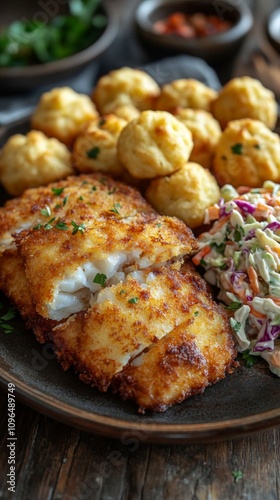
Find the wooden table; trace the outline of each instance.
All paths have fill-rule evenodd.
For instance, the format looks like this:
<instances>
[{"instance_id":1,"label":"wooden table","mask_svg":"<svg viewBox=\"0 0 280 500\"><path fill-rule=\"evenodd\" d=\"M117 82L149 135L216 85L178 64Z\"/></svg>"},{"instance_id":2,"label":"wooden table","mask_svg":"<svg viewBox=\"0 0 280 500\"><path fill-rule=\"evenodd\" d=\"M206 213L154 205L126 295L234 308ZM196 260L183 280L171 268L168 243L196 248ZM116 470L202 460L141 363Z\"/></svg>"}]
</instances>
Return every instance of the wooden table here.
<instances>
[{"instance_id":1,"label":"wooden table","mask_svg":"<svg viewBox=\"0 0 280 500\"><path fill-rule=\"evenodd\" d=\"M7 392L0 392L0 471L0 499L34 500L99 500L141 500L173 499L178 500L280 500L280 428L273 429L244 438L205 445L201 444L181 445L150 445L137 439L127 445L120 441L82 432L55 421L36 412L16 400L16 493L8 492L7 474L10 469L8 462L7 433ZM258 8L269 10L273 2L266 1L264 6L259 0Z\"/></svg>"}]
</instances>

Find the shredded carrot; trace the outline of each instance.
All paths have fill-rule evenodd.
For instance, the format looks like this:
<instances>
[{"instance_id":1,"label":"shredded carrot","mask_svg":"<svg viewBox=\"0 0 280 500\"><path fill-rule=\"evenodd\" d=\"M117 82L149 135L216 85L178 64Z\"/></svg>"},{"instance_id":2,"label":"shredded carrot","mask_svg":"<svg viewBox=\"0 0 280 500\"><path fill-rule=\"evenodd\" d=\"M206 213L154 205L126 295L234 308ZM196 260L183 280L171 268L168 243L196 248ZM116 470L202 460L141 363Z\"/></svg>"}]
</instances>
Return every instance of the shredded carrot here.
<instances>
[{"instance_id":1,"label":"shredded carrot","mask_svg":"<svg viewBox=\"0 0 280 500\"><path fill-rule=\"evenodd\" d=\"M200 261L209 253L211 252L212 248L208 245L207 245L201 249L192 259L192 260L195 265L199 265Z\"/></svg>"},{"instance_id":2,"label":"shredded carrot","mask_svg":"<svg viewBox=\"0 0 280 500\"><path fill-rule=\"evenodd\" d=\"M208 212L209 220L215 220L219 218L220 212L220 208L216 205L214 205L208 208Z\"/></svg>"},{"instance_id":3,"label":"shredded carrot","mask_svg":"<svg viewBox=\"0 0 280 500\"><path fill-rule=\"evenodd\" d=\"M267 316L259 312L254 309L252 308L254 307L250 307L250 310L251 314L260 319L265 319L266 317Z\"/></svg>"},{"instance_id":4,"label":"shredded carrot","mask_svg":"<svg viewBox=\"0 0 280 500\"><path fill-rule=\"evenodd\" d=\"M254 294L258 294L259 292L259 288L258 277L256 272L253 266L249 266L248 269L248 274L251 286L254 293Z\"/></svg>"},{"instance_id":5,"label":"shredded carrot","mask_svg":"<svg viewBox=\"0 0 280 500\"><path fill-rule=\"evenodd\" d=\"M251 188L247 186L240 186L237 188L237 192L241 195L246 193L250 191Z\"/></svg>"},{"instance_id":6,"label":"shredded carrot","mask_svg":"<svg viewBox=\"0 0 280 500\"><path fill-rule=\"evenodd\" d=\"M213 227L209 230L209 234L214 234L220 229L222 228L225 223L229 218L229 215L223 217L216 222Z\"/></svg>"},{"instance_id":7,"label":"shredded carrot","mask_svg":"<svg viewBox=\"0 0 280 500\"><path fill-rule=\"evenodd\" d=\"M259 202L257 205L256 210L261 211L265 211L269 210L270 212L271 208L271 207L263 203Z\"/></svg>"}]
</instances>

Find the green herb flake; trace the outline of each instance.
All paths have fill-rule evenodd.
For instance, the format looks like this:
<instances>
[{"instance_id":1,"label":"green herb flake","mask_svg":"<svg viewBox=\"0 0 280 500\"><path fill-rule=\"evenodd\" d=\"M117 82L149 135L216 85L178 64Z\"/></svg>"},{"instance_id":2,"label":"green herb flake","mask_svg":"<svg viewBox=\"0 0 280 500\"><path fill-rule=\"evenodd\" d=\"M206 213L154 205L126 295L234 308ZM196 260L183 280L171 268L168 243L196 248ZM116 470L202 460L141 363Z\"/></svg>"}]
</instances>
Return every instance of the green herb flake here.
<instances>
[{"instance_id":1,"label":"green herb flake","mask_svg":"<svg viewBox=\"0 0 280 500\"><path fill-rule=\"evenodd\" d=\"M85 225L83 223L79 225L80 224L78 224L74 221L72 219L71 224L73 227L72 234L74 235L78 233L78 231L82 233L83 234L85 229Z\"/></svg>"},{"instance_id":2,"label":"green herb flake","mask_svg":"<svg viewBox=\"0 0 280 500\"><path fill-rule=\"evenodd\" d=\"M156 226L157 227L159 228L163 226L162 225L161 223L157 223Z\"/></svg>"},{"instance_id":3,"label":"green herb flake","mask_svg":"<svg viewBox=\"0 0 280 500\"><path fill-rule=\"evenodd\" d=\"M87 154L87 157L92 159L96 159L98 156L100 152L100 148L96 147L92 147L94 148L89 149L86 154Z\"/></svg>"},{"instance_id":4,"label":"green herb flake","mask_svg":"<svg viewBox=\"0 0 280 500\"><path fill-rule=\"evenodd\" d=\"M46 217L50 217L51 215L51 210L49 206L45 206L45 208L41 210L41 214Z\"/></svg>"},{"instance_id":5,"label":"green herb flake","mask_svg":"<svg viewBox=\"0 0 280 500\"><path fill-rule=\"evenodd\" d=\"M99 122L99 126L102 127L104 124L105 126L106 121L105 117L104 119L103 117Z\"/></svg>"},{"instance_id":6,"label":"green herb flake","mask_svg":"<svg viewBox=\"0 0 280 500\"><path fill-rule=\"evenodd\" d=\"M233 470L231 473L235 483L239 482L238 481L244 477L244 473L240 470Z\"/></svg>"},{"instance_id":7,"label":"green herb flake","mask_svg":"<svg viewBox=\"0 0 280 500\"><path fill-rule=\"evenodd\" d=\"M7 313L6 313L2 316L0 317L0 321L9 321L15 317L16 316L16 312L14 308L12 307L10 307Z\"/></svg>"},{"instance_id":8,"label":"green herb flake","mask_svg":"<svg viewBox=\"0 0 280 500\"><path fill-rule=\"evenodd\" d=\"M234 311L239 309L242 305L242 303L236 301L232 301L229 305L228 307L230 310L234 310Z\"/></svg>"},{"instance_id":9,"label":"green herb flake","mask_svg":"<svg viewBox=\"0 0 280 500\"><path fill-rule=\"evenodd\" d=\"M68 195L64 197L63 201L62 205L63 203L63 206L65 206L68 200L69 195L68 197Z\"/></svg>"},{"instance_id":10,"label":"green herb flake","mask_svg":"<svg viewBox=\"0 0 280 500\"><path fill-rule=\"evenodd\" d=\"M254 147L255 149L260 150L261 149L261 145L259 144L255 144Z\"/></svg>"},{"instance_id":11,"label":"green herb flake","mask_svg":"<svg viewBox=\"0 0 280 500\"><path fill-rule=\"evenodd\" d=\"M122 289L119 293L121 294L119 295L124 295L125 294L125 290Z\"/></svg>"},{"instance_id":12,"label":"green herb flake","mask_svg":"<svg viewBox=\"0 0 280 500\"><path fill-rule=\"evenodd\" d=\"M96 186L92 186L91 190L94 191L98 190L97 189L97 187Z\"/></svg>"},{"instance_id":13,"label":"green herb flake","mask_svg":"<svg viewBox=\"0 0 280 500\"><path fill-rule=\"evenodd\" d=\"M96 283L103 287L103 285L104 287L107 279L107 276L106 275L101 273L97 273L94 279L93 278L93 283Z\"/></svg>"},{"instance_id":14,"label":"green herb flake","mask_svg":"<svg viewBox=\"0 0 280 500\"><path fill-rule=\"evenodd\" d=\"M231 325L233 329L236 334L238 333L241 327L241 322L234 321L236 322L232 323L234 322L231 322Z\"/></svg>"},{"instance_id":15,"label":"green herb flake","mask_svg":"<svg viewBox=\"0 0 280 500\"><path fill-rule=\"evenodd\" d=\"M14 307L10 306L7 312L0 317L0 329L1 329L3 333L8 334L14 331L14 327L8 323L7 322L13 319L16 315L16 309L15 311Z\"/></svg>"},{"instance_id":16,"label":"green herb flake","mask_svg":"<svg viewBox=\"0 0 280 500\"><path fill-rule=\"evenodd\" d=\"M195 311L194 314L194 316L198 316L199 315L199 311Z\"/></svg>"},{"instance_id":17,"label":"green herb flake","mask_svg":"<svg viewBox=\"0 0 280 500\"><path fill-rule=\"evenodd\" d=\"M83 196L81 196L77 199L80 201L83 201L84 200Z\"/></svg>"},{"instance_id":18,"label":"green herb flake","mask_svg":"<svg viewBox=\"0 0 280 500\"><path fill-rule=\"evenodd\" d=\"M63 188L52 188L52 191L55 196L58 196L62 194L65 188L66 187L61 187Z\"/></svg>"},{"instance_id":19,"label":"green herb flake","mask_svg":"<svg viewBox=\"0 0 280 500\"><path fill-rule=\"evenodd\" d=\"M256 364L258 360L257 357L250 354L249 350L247 350L242 353L242 358L245 362L245 366L248 368L250 368L255 364Z\"/></svg>"},{"instance_id":20,"label":"green herb flake","mask_svg":"<svg viewBox=\"0 0 280 500\"><path fill-rule=\"evenodd\" d=\"M231 147L232 153L238 155L242 155L243 153L243 144L241 143L237 143Z\"/></svg>"},{"instance_id":21,"label":"green herb flake","mask_svg":"<svg viewBox=\"0 0 280 500\"><path fill-rule=\"evenodd\" d=\"M120 215L119 208L120 210L121 206L119 203L116 203L114 204L112 209L110 209L110 212L116 213L116 214Z\"/></svg>"},{"instance_id":22,"label":"green herb flake","mask_svg":"<svg viewBox=\"0 0 280 500\"><path fill-rule=\"evenodd\" d=\"M116 188L115 186L112 190L108 191L108 195L111 195L115 193L116 192Z\"/></svg>"},{"instance_id":23,"label":"green herb flake","mask_svg":"<svg viewBox=\"0 0 280 500\"><path fill-rule=\"evenodd\" d=\"M138 297L134 297L130 299L129 298L128 303L134 304L138 304L137 303L139 299Z\"/></svg>"},{"instance_id":24,"label":"green herb flake","mask_svg":"<svg viewBox=\"0 0 280 500\"><path fill-rule=\"evenodd\" d=\"M62 230L67 230L68 228L67 224L63 221L58 221L55 225L54 227L57 229Z\"/></svg>"}]
</instances>

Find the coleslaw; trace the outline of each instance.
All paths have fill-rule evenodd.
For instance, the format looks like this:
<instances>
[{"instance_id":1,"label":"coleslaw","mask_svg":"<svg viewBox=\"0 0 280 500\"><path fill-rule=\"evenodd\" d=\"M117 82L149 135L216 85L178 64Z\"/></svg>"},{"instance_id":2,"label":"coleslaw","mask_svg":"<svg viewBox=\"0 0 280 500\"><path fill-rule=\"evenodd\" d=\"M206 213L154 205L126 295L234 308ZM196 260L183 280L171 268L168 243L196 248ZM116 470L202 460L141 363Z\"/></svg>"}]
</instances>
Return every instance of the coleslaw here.
<instances>
[{"instance_id":1,"label":"coleslaw","mask_svg":"<svg viewBox=\"0 0 280 500\"><path fill-rule=\"evenodd\" d=\"M261 188L253 188L241 187L236 190L231 185L225 185L222 189L222 197L218 203L207 210L204 222L208 224L213 223L210 230L199 235L199 252L192 258L195 265L202 266L205 270L204 277L208 283L219 288L218 300L223 302L232 312L230 323L237 342L237 348L240 353L246 351L255 356L260 356L268 362L270 370L280 378L280 185L267 180Z\"/></svg>"}]
</instances>

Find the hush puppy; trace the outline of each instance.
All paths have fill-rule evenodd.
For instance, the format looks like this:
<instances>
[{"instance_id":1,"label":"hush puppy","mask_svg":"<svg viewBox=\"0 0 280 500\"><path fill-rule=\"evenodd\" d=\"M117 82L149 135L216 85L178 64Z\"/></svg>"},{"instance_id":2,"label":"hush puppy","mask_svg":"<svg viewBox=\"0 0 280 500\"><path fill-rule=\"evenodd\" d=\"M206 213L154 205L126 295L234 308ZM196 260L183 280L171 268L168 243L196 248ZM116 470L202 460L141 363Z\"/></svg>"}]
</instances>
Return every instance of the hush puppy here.
<instances>
[{"instance_id":1,"label":"hush puppy","mask_svg":"<svg viewBox=\"0 0 280 500\"><path fill-rule=\"evenodd\" d=\"M213 171L220 185L227 184L231 184L235 187L242 185L253 187L258 187L262 185L265 180L280 181L280 140L278 135L274 133L261 121L249 119L242 119L229 122L226 128L222 134L218 144L213 162Z\"/></svg>"},{"instance_id":2,"label":"hush puppy","mask_svg":"<svg viewBox=\"0 0 280 500\"><path fill-rule=\"evenodd\" d=\"M156 104L156 109L170 111L177 107L197 109L202 109L208 111L210 111L211 102L217 97L217 92L196 79L178 79L164 85L161 90L161 93L158 98Z\"/></svg>"},{"instance_id":3,"label":"hush puppy","mask_svg":"<svg viewBox=\"0 0 280 500\"><path fill-rule=\"evenodd\" d=\"M234 78L227 83L220 91L216 99L211 104L211 111L214 116L219 122L223 130L229 121L245 118L250 118L262 121L269 128L274 129L277 118L277 103L274 95L272 91L264 87L261 82L248 76L238 78Z\"/></svg>"},{"instance_id":4,"label":"hush puppy","mask_svg":"<svg viewBox=\"0 0 280 500\"><path fill-rule=\"evenodd\" d=\"M0 151L0 178L1 182L9 194L15 196L19 196L27 188L36 187L65 178L65 177L74 173L70 160L70 153L66 146L54 138L49 138L39 131L31 131L26 135L18 134L11 136Z\"/></svg>"},{"instance_id":5,"label":"hush puppy","mask_svg":"<svg viewBox=\"0 0 280 500\"><path fill-rule=\"evenodd\" d=\"M133 177L140 179L149 179L170 174L181 168L188 160L193 146L193 142L191 133L186 126L169 113L162 111L149 111L142 112L138 118L128 123L121 133L119 138L117 150L119 159Z\"/></svg>"},{"instance_id":6,"label":"hush puppy","mask_svg":"<svg viewBox=\"0 0 280 500\"><path fill-rule=\"evenodd\" d=\"M74 140L80 133L84 125L98 116L95 106L88 95L76 93L74 90L68 87L62 87L60 88L55 88L48 92L43 93L31 118L31 124L32 128L40 130L50 137L55 137L68 146L71 146Z\"/></svg>"},{"instance_id":7,"label":"hush puppy","mask_svg":"<svg viewBox=\"0 0 280 500\"><path fill-rule=\"evenodd\" d=\"M212 115L208 112L203 110L196 110L189 108L177 108L174 114L174 116L187 126L187 128L191 131L194 145L193 149L190 156L190 161L197 163L208 169L211 168L214 152L221 135L221 129L218 121L214 119Z\"/></svg>"},{"instance_id":8,"label":"hush puppy","mask_svg":"<svg viewBox=\"0 0 280 500\"><path fill-rule=\"evenodd\" d=\"M146 192L146 198L155 209L163 214L180 218L192 229L196 228L202 225L204 221L205 211L207 208L218 201L220 197L220 189L213 175L206 169L200 165L192 162L188 162L180 170L171 175L156 179L151 181Z\"/></svg>"},{"instance_id":9,"label":"hush puppy","mask_svg":"<svg viewBox=\"0 0 280 500\"><path fill-rule=\"evenodd\" d=\"M114 113L123 118L128 119L128 116L136 118L139 112L144 110L153 109L155 100L160 92L160 87L150 75L143 71L127 67L124 67L119 69L111 71L106 75L100 78L92 93L92 98L100 114Z\"/></svg>"},{"instance_id":10,"label":"hush puppy","mask_svg":"<svg viewBox=\"0 0 280 500\"><path fill-rule=\"evenodd\" d=\"M117 142L122 129L126 126L127 122L113 114L109 114L96 119L89 124L85 129L77 138L73 146L72 159L74 166L81 172L90 172L97 171L116 176L118 176L124 169L117 157Z\"/></svg>"}]
</instances>

